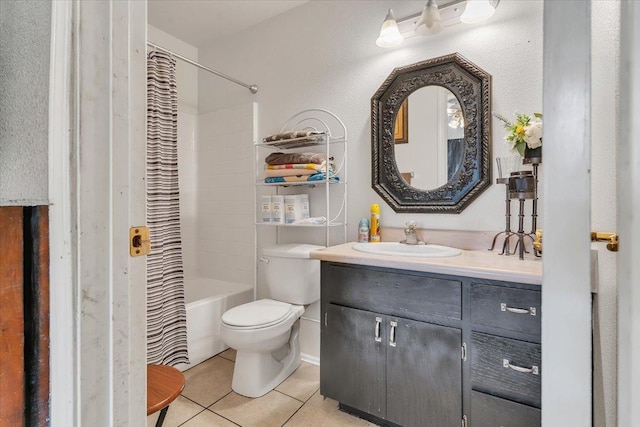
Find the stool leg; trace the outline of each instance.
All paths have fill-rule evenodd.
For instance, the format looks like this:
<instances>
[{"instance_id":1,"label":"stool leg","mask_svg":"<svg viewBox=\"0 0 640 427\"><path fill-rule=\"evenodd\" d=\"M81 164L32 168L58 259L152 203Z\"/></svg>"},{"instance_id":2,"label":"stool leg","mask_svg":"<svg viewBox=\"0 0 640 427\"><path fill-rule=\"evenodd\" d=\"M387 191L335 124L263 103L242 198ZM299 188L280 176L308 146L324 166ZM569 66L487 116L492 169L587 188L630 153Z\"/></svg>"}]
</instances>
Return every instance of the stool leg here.
<instances>
[{"instance_id":1,"label":"stool leg","mask_svg":"<svg viewBox=\"0 0 640 427\"><path fill-rule=\"evenodd\" d=\"M167 412L169 408L169 405L161 410L159 417L156 423L155 427L161 427L163 424Z\"/></svg>"}]
</instances>

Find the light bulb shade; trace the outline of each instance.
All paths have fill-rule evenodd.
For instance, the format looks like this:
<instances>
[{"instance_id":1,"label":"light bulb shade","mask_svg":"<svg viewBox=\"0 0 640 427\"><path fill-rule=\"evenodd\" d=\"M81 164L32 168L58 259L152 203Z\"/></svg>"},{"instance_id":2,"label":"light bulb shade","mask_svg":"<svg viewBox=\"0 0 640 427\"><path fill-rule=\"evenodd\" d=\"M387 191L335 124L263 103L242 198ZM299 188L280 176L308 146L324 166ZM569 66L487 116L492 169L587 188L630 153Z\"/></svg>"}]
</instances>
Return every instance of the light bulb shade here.
<instances>
[{"instance_id":1,"label":"light bulb shade","mask_svg":"<svg viewBox=\"0 0 640 427\"><path fill-rule=\"evenodd\" d=\"M495 12L495 8L491 4L489 0L467 0L465 9L460 17L460 21L464 23L471 24L480 22L492 16Z\"/></svg>"},{"instance_id":2,"label":"light bulb shade","mask_svg":"<svg viewBox=\"0 0 640 427\"><path fill-rule=\"evenodd\" d=\"M443 29L439 10L435 0L429 0L424 8L420 18L415 27L415 32L420 35L432 35L438 33Z\"/></svg>"},{"instance_id":3,"label":"light bulb shade","mask_svg":"<svg viewBox=\"0 0 640 427\"><path fill-rule=\"evenodd\" d=\"M393 14L392 9L390 9L382 25L379 36L376 41L376 45L380 47L387 48L396 46L402 43L404 37L400 34L397 23Z\"/></svg>"}]
</instances>

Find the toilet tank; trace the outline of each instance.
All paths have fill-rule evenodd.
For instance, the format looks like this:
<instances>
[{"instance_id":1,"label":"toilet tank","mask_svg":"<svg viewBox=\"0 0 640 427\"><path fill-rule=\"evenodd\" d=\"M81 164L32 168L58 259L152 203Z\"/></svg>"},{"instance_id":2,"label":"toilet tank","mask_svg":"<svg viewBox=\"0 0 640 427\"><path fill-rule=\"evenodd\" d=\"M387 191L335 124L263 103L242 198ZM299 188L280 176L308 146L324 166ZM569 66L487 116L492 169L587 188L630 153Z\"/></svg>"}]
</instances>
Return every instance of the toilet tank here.
<instances>
[{"instance_id":1,"label":"toilet tank","mask_svg":"<svg viewBox=\"0 0 640 427\"><path fill-rule=\"evenodd\" d=\"M310 304L320 299L320 260L310 259L310 253L315 250L325 248L322 246L303 244L286 244L263 248L263 257L265 261L265 276L269 297L275 300L298 305Z\"/></svg>"}]
</instances>

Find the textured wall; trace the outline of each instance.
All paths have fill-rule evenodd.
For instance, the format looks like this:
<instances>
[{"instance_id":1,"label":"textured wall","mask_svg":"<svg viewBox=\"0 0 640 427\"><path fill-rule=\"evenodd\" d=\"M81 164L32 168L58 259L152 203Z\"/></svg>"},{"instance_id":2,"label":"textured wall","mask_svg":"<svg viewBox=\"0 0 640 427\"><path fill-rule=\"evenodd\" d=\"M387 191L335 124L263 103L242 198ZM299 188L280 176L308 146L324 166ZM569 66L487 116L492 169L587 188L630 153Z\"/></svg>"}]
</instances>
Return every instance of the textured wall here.
<instances>
[{"instance_id":1,"label":"textured wall","mask_svg":"<svg viewBox=\"0 0 640 427\"><path fill-rule=\"evenodd\" d=\"M370 98L394 68L457 51L493 76L493 111L512 117L515 111L533 112L542 110L542 1L502 2L492 19L477 25L455 25L432 37L415 37L407 40L397 49L383 49L376 46L375 41L388 8L393 7L396 17L404 17L423 9L424 1L312 1L210 47L201 47L199 53L202 62L248 83L257 83L261 90L254 96L244 88L220 79L200 78L200 113L254 99L260 104L259 137L278 130L287 118L301 110L316 107L325 108L335 113L345 122L348 132L349 195L348 200L349 224L348 239L356 240L358 218L368 215L370 203L380 203L382 226L403 226L408 219L417 220L420 227L445 229L498 230L504 226L504 188L493 185L482 194L460 215L416 214L395 214L371 188L371 163ZM510 153L503 141L504 132L498 121L493 120L493 156L504 156Z\"/></svg>"},{"instance_id":2,"label":"textured wall","mask_svg":"<svg viewBox=\"0 0 640 427\"><path fill-rule=\"evenodd\" d=\"M51 2L47 0L32 0L28 1L4 0L0 2L0 105L0 205L35 205L48 203L48 123L49 69L51 14Z\"/></svg>"}]
</instances>

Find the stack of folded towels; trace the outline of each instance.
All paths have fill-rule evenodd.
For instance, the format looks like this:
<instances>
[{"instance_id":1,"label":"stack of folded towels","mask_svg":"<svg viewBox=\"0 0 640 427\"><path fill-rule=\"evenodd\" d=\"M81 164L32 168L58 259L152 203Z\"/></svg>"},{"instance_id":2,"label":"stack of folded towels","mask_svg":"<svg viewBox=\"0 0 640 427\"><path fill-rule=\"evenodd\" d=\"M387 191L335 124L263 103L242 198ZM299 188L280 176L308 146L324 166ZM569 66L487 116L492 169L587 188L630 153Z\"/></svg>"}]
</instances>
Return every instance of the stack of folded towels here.
<instances>
[{"instance_id":1,"label":"stack of folded towels","mask_svg":"<svg viewBox=\"0 0 640 427\"><path fill-rule=\"evenodd\" d=\"M340 178L334 173L331 162L332 158L327 159L325 154L319 153L278 153L271 154L265 158L265 175L266 173L265 183L309 182L326 180L328 175L328 181L337 182Z\"/></svg>"},{"instance_id":2,"label":"stack of folded towels","mask_svg":"<svg viewBox=\"0 0 640 427\"><path fill-rule=\"evenodd\" d=\"M295 139L299 142L308 141L314 141L319 140L324 133L320 131L309 130L307 131L291 131L274 134L264 138L262 142L272 142L291 139Z\"/></svg>"}]
</instances>

